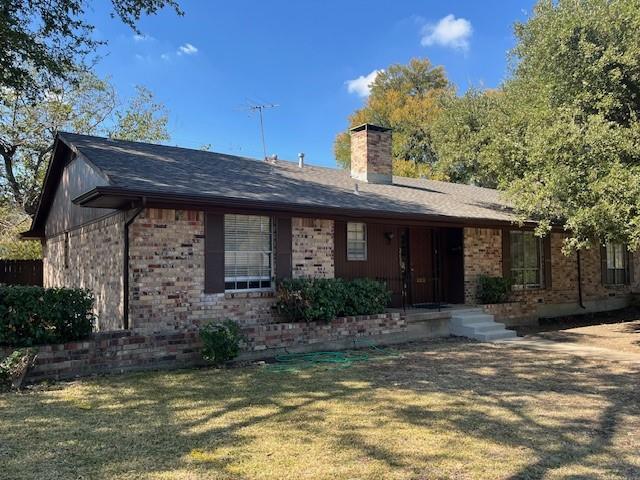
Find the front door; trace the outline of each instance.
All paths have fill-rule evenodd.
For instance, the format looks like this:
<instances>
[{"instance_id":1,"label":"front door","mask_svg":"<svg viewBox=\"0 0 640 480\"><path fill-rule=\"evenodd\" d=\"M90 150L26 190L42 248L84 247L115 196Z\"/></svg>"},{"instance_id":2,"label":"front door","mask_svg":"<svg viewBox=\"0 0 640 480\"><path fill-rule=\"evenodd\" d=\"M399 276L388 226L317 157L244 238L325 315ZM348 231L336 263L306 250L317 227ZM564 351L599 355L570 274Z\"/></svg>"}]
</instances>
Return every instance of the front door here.
<instances>
[{"instance_id":1,"label":"front door","mask_svg":"<svg viewBox=\"0 0 640 480\"><path fill-rule=\"evenodd\" d=\"M411 227L409 233L409 252L410 274L410 298L413 305L432 303L436 301L436 278L434 266L434 258L433 229L422 227Z\"/></svg>"}]
</instances>

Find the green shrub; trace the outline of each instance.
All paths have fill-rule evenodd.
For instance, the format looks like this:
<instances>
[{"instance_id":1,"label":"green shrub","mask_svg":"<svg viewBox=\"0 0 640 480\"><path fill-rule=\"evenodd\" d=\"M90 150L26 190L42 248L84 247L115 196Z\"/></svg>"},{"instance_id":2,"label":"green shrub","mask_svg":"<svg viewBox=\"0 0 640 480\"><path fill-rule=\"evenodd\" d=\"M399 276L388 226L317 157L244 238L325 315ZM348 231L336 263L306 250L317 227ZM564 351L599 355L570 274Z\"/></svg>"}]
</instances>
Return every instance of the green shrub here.
<instances>
[{"instance_id":1,"label":"green shrub","mask_svg":"<svg viewBox=\"0 0 640 480\"><path fill-rule=\"evenodd\" d=\"M344 303L345 289L343 281L338 279L285 279L279 286L277 294L276 310L288 321L328 321L336 317L341 307Z\"/></svg>"},{"instance_id":2,"label":"green shrub","mask_svg":"<svg viewBox=\"0 0 640 480\"><path fill-rule=\"evenodd\" d=\"M347 316L370 315L382 313L389 304L391 299L391 293L384 283L369 279L363 278L345 282L345 290L344 305L340 312L339 310L338 316Z\"/></svg>"},{"instance_id":3,"label":"green shrub","mask_svg":"<svg viewBox=\"0 0 640 480\"><path fill-rule=\"evenodd\" d=\"M201 327L199 334L203 344L202 357L216 366L220 366L236 357L239 353L240 346L239 345L243 337L241 330L237 322L228 319L221 323L210 322Z\"/></svg>"},{"instance_id":4,"label":"green shrub","mask_svg":"<svg viewBox=\"0 0 640 480\"><path fill-rule=\"evenodd\" d=\"M33 348L25 348L15 350L7 357L0 362L0 391L8 389L9 387L20 388L27 373L34 363L37 355L37 349Z\"/></svg>"},{"instance_id":5,"label":"green shrub","mask_svg":"<svg viewBox=\"0 0 640 480\"><path fill-rule=\"evenodd\" d=\"M85 338L91 334L95 320L92 310L94 300L91 291L80 289L58 288L46 288L31 286L6 286L0 288L0 345L5 345L21 347L44 344L64 343Z\"/></svg>"},{"instance_id":6,"label":"green shrub","mask_svg":"<svg viewBox=\"0 0 640 480\"><path fill-rule=\"evenodd\" d=\"M382 313L390 301L390 294L383 283L368 279L359 279L348 281L340 279L286 279L278 287L276 309L285 321L298 322L329 321L337 317L345 316L368 315Z\"/></svg>"},{"instance_id":7,"label":"green shrub","mask_svg":"<svg viewBox=\"0 0 640 480\"><path fill-rule=\"evenodd\" d=\"M511 293L512 284L512 280L509 278L486 276L483 275L478 278L478 284L477 297L480 304L504 303L508 301Z\"/></svg>"}]
</instances>

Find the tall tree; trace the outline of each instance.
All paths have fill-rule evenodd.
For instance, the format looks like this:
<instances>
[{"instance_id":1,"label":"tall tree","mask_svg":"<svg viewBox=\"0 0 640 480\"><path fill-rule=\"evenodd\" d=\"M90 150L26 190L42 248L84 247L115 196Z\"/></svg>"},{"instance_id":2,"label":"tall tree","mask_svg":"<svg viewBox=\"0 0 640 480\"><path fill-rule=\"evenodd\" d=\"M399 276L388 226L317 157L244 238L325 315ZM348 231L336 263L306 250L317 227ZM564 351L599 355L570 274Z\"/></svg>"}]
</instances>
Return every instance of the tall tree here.
<instances>
[{"instance_id":1,"label":"tall tree","mask_svg":"<svg viewBox=\"0 0 640 480\"><path fill-rule=\"evenodd\" d=\"M536 5L533 15L527 22L515 25L517 44L514 51L515 64L513 77L505 86L505 98L513 110L509 116L514 120L495 132L495 143L513 156L495 157L496 171L502 172L501 183L508 191L522 218L537 218L541 220L541 234L553 222L561 222L570 234L566 249L587 248L595 242L620 241L635 249L640 245L640 37L640 1L636 0L542 0ZM510 144L515 128L520 142L515 148Z\"/></svg>"},{"instance_id":2,"label":"tall tree","mask_svg":"<svg viewBox=\"0 0 640 480\"><path fill-rule=\"evenodd\" d=\"M492 185L494 181L511 199L521 219L540 220L539 235L547 234L551 224L562 224L569 234L564 250L588 248L605 241L625 242L633 249L640 247L640 35L640 0L540 0L528 21L515 25L517 43L512 53L512 74L498 94L474 92L449 102L433 131L435 149L439 157L439 166L452 180Z\"/></svg>"},{"instance_id":3,"label":"tall tree","mask_svg":"<svg viewBox=\"0 0 640 480\"><path fill-rule=\"evenodd\" d=\"M137 95L128 105L119 106L115 91L108 81L100 79L88 72L81 72L70 82L63 82L47 93L40 102L33 103L13 89L0 89L0 156L2 160L0 167L0 200L30 215L34 215L43 178L53 146L55 134L62 130L88 134L101 134L116 138L155 142L168 140L166 107L155 101L152 93L139 86Z\"/></svg>"},{"instance_id":4,"label":"tall tree","mask_svg":"<svg viewBox=\"0 0 640 480\"><path fill-rule=\"evenodd\" d=\"M496 116L500 114L499 108L502 95L498 90L484 91L470 89L463 96L449 95L443 97L443 107L442 112L435 121L432 130L433 147L437 157L435 171L448 181L473 184L493 188L497 187L497 177L491 166L489 147L492 143Z\"/></svg>"},{"instance_id":5,"label":"tall tree","mask_svg":"<svg viewBox=\"0 0 640 480\"><path fill-rule=\"evenodd\" d=\"M434 121L440 111L440 97L452 89L441 66L434 67L429 60L425 59L413 59L406 65L393 65L378 75L372 84L370 94L364 107L354 112L349 118L350 128L363 123L372 123L392 128L394 132L393 141L394 170L398 173L414 176L424 176L430 172L435 159L431 138L431 129ZM334 151L337 162L345 168L350 166L350 138L349 131L338 134L334 143Z\"/></svg>"},{"instance_id":6,"label":"tall tree","mask_svg":"<svg viewBox=\"0 0 640 480\"><path fill-rule=\"evenodd\" d=\"M3 0L0 11L0 86L19 90L24 97L36 98L43 93L42 86L48 86L52 81L69 80L69 76L80 59L93 52L100 43L91 37L94 27L83 19L85 10L93 3L89 0ZM181 16L182 12L175 0L111 0L113 11L111 16L119 19L138 33L136 25L142 15L152 15L166 6L172 8Z\"/></svg>"}]
</instances>

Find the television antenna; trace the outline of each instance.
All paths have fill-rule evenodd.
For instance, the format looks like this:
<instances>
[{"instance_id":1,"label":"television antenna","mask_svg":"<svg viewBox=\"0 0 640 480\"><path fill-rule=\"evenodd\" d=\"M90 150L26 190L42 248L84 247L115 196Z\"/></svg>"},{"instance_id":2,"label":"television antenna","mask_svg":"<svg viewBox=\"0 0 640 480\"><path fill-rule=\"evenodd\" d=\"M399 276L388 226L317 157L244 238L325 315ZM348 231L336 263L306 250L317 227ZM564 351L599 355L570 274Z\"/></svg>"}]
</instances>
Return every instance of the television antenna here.
<instances>
[{"instance_id":1,"label":"television antenna","mask_svg":"<svg viewBox=\"0 0 640 480\"><path fill-rule=\"evenodd\" d=\"M260 122L260 128L261 138L263 150L264 159L267 160L267 154L265 138L264 127L263 110L279 107L278 104L269 103L265 103L259 104L254 102L248 101L245 109L252 113L258 113Z\"/></svg>"}]
</instances>

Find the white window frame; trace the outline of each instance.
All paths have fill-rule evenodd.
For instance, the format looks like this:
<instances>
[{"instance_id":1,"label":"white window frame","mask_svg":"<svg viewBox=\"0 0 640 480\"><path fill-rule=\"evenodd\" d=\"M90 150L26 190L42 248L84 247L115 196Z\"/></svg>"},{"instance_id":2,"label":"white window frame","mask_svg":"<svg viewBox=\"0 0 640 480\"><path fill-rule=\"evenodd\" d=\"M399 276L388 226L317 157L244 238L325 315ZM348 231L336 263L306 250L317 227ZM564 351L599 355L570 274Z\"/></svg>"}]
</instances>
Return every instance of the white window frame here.
<instances>
[{"instance_id":1,"label":"white window frame","mask_svg":"<svg viewBox=\"0 0 640 480\"><path fill-rule=\"evenodd\" d=\"M367 224L363 222L348 222L346 228L347 229L346 236L346 253L348 261L367 261L368 249L367 245L368 241L367 232ZM362 247L362 253L354 255L350 250L350 244L360 244ZM350 233L361 233L355 230L356 226L358 229L362 226L362 239L350 239Z\"/></svg>"},{"instance_id":2,"label":"white window frame","mask_svg":"<svg viewBox=\"0 0 640 480\"><path fill-rule=\"evenodd\" d=\"M224 250L225 262L225 273L224 271L225 292L231 292L273 291L274 285L274 222L272 217L257 215L243 215L229 214L224 216L225 252ZM234 221L234 217L253 217L268 220L269 250L230 250L227 240L227 228ZM228 267L227 260L227 254L234 252L252 254L260 254L268 256L269 268L269 274L258 277L248 276L228 275L227 271ZM249 287L250 282L259 282L259 286L255 287ZM244 283L248 286L238 288L238 284ZM266 282L268 282L267 286L262 285ZM235 284L231 288L229 284Z\"/></svg>"},{"instance_id":3,"label":"white window frame","mask_svg":"<svg viewBox=\"0 0 640 480\"><path fill-rule=\"evenodd\" d=\"M614 242L607 242L605 246L606 260L606 285L617 286L625 285L627 283L628 267L627 250L625 244ZM610 281L610 271L613 271L613 281ZM621 272L622 281L618 281L619 272ZM620 253L620 257L618 257L618 253Z\"/></svg>"},{"instance_id":4,"label":"white window frame","mask_svg":"<svg viewBox=\"0 0 640 480\"><path fill-rule=\"evenodd\" d=\"M545 288L544 281L544 247L542 239L535 236L534 232L523 230L509 230L510 254L510 274L513 281L512 288L515 290L536 290ZM536 239L537 250L536 254L537 258L537 267L527 267L527 252L524 246L524 238L522 243L523 247L523 267L515 267L514 262L513 235L527 236L532 235ZM538 271L538 283L526 283L526 273ZM522 273L522 278L524 283L516 283L517 273Z\"/></svg>"}]
</instances>

